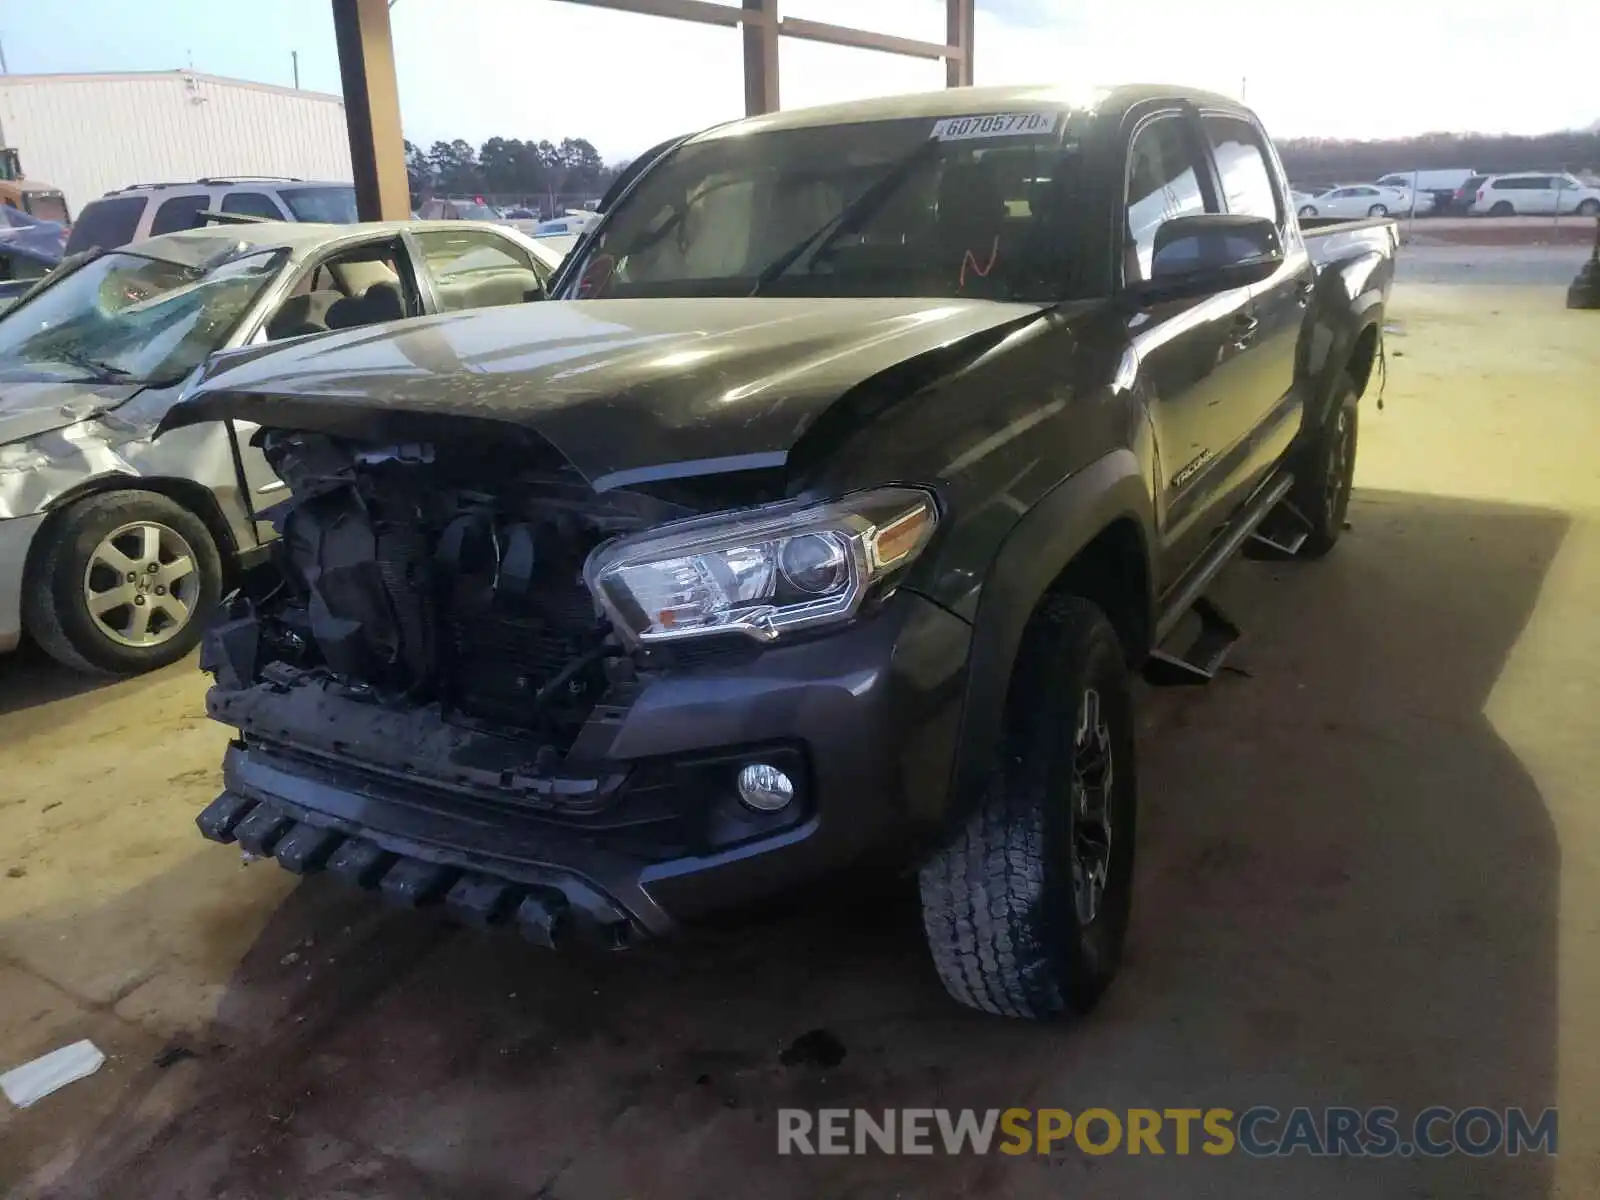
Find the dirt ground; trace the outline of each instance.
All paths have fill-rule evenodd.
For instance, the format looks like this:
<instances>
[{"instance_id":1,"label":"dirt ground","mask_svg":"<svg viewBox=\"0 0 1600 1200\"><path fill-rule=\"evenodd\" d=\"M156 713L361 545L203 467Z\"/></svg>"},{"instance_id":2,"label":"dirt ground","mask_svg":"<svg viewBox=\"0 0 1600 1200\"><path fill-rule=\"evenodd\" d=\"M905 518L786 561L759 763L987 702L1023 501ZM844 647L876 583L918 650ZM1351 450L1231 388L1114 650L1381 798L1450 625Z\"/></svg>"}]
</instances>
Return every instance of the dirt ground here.
<instances>
[{"instance_id":1,"label":"dirt ground","mask_svg":"<svg viewBox=\"0 0 1600 1200\"><path fill-rule=\"evenodd\" d=\"M1402 217L1402 228L1420 244L1448 244L1486 246L1531 246L1548 245L1593 247L1596 235L1595 218L1570 215L1561 217L1514 216L1510 217Z\"/></svg>"},{"instance_id":2,"label":"dirt ground","mask_svg":"<svg viewBox=\"0 0 1600 1200\"><path fill-rule=\"evenodd\" d=\"M191 818L214 795L225 732L201 717L202 679L189 663L152 677L90 689L29 655L0 663L0 1068L87 1036L110 1056L103 1069L23 1112L0 1104L0 1189L15 1197L305 1198L914 1197L1592 1197L1600 1192L1600 721L1600 313L1565 311L1561 286L1494 284L1495 270L1437 269L1419 247L1395 296L1386 406L1364 403L1357 493L1347 539L1324 564L1240 562L1224 577L1219 596L1248 632L1227 673L1208 689L1144 695L1141 834L1135 912L1124 973L1094 1016L1068 1028L1005 1022L959 1011L934 981L905 891L838 892L621 956L567 959L534 951L512 936L484 937L286 872L200 840ZM779 1159L774 1127L778 1107L1215 1107L1385 1104L1412 1111L1430 1105L1560 1107L1560 1157L1344 1160L1091 1156ZM782 1048L818 1027L837 1035L846 1053L834 1067L781 1063Z\"/></svg>"}]
</instances>

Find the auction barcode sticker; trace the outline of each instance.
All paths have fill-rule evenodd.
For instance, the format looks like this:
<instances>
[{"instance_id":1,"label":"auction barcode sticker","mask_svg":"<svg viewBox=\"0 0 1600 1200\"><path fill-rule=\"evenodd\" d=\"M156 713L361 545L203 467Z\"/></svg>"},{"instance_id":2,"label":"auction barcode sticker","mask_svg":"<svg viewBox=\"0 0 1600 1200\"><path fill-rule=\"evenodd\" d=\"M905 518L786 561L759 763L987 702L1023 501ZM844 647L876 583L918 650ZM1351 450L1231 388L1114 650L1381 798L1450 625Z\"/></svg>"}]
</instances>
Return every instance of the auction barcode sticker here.
<instances>
[{"instance_id":1,"label":"auction barcode sticker","mask_svg":"<svg viewBox=\"0 0 1600 1200\"><path fill-rule=\"evenodd\" d=\"M988 114L945 118L936 122L929 136L934 140L952 141L991 137L1028 136L1054 132L1060 114L1056 112L1028 112L1024 113Z\"/></svg>"}]
</instances>

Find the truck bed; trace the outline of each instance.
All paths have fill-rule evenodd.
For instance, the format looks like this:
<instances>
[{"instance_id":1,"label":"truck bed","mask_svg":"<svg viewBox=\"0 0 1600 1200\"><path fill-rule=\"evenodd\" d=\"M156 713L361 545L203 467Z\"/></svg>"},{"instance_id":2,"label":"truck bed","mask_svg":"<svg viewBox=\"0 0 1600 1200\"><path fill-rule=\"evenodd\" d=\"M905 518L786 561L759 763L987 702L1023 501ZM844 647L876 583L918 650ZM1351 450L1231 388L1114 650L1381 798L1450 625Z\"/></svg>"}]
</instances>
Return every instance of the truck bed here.
<instances>
[{"instance_id":1,"label":"truck bed","mask_svg":"<svg viewBox=\"0 0 1600 1200\"><path fill-rule=\"evenodd\" d=\"M1300 219L1300 226L1313 260L1320 266L1345 261L1365 253L1376 252L1391 258L1397 253L1401 242L1400 222L1391 217L1348 219L1316 217Z\"/></svg>"}]
</instances>

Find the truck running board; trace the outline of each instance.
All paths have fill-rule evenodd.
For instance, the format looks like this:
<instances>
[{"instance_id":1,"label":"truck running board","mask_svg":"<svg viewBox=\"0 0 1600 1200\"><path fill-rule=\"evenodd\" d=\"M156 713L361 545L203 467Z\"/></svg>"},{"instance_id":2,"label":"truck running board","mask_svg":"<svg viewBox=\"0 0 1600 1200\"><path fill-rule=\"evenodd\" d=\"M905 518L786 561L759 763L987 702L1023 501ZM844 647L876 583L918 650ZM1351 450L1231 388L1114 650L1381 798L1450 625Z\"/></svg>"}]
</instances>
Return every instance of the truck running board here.
<instances>
[{"instance_id":1,"label":"truck running board","mask_svg":"<svg viewBox=\"0 0 1600 1200\"><path fill-rule=\"evenodd\" d=\"M1211 681L1241 633L1238 627L1203 593L1240 548L1283 505L1295 481L1287 470L1277 473L1255 492L1243 509L1197 563L1163 596L1154 636L1155 647L1145 662L1145 677L1154 684L1196 684ZM1162 649L1184 628L1192 625L1198 619L1198 631L1185 649L1177 653Z\"/></svg>"},{"instance_id":2,"label":"truck running board","mask_svg":"<svg viewBox=\"0 0 1600 1200\"><path fill-rule=\"evenodd\" d=\"M1269 513L1253 532L1245 550L1246 557L1257 559L1287 559L1296 555L1311 533L1311 522L1285 497Z\"/></svg>"},{"instance_id":3,"label":"truck running board","mask_svg":"<svg viewBox=\"0 0 1600 1200\"><path fill-rule=\"evenodd\" d=\"M1195 685L1209 682L1221 667L1228 653L1241 636L1241 630L1217 605L1204 595L1193 601L1190 612L1198 621L1198 630L1185 649L1173 653L1158 647L1151 652L1144 665L1144 675L1148 682L1158 686Z\"/></svg>"}]
</instances>

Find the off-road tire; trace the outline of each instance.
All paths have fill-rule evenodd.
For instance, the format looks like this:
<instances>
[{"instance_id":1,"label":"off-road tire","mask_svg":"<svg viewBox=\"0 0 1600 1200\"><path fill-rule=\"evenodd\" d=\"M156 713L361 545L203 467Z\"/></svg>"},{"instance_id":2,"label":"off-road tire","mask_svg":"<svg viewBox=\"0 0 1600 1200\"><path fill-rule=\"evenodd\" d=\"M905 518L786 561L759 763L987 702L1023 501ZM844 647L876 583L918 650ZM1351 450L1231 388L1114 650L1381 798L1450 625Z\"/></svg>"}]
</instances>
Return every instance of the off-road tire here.
<instances>
[{"instance_id":1,"label":"off-road tire","mask_svg":"<svg viewBox=\"0 0 1600 1200\"><path fill-rule=\"evenodd\" d=\"M1042 1019L1087 1012L1101 996L1119 964L1130 910L1136 810L1136 788L1132 696L1123 651L1110 623L1095 605L1074 596L1051 596L1043 601L1026 631L1008 696L1004 736L980 803L918 873L925 931L936 971L948 992L964 1005L997 1015ZM1072 852L1079 819L1079 738L1092 691L1106 730L1110 777L1102 794L1109 817L1109 853L1100 905L1085 924L1075 897Z\"/></svg>"},{"instance_id":2,"label":"off-road tire","mask_svg":"<svg viewBox=\"0 0 1600 1200\"><path fill-rule=\"evenodd\" d=\"M1320 559L1332 550L1344 528L1351 496L1359 429L1359 393L1354 380L1344 372L1336 383L1334 398L1322 427L1305 455L1291 494L1292 503L1311 525L1310 533L1298 552L1298 558Z\"/></svg>"},{"instance_id":3,"label":"off-road tire","mask_svg":"<svg viewBox=\"0 0 1600 1200\"><path fill-rule=\"evenodd\" d=\"M65 666L88 674L127 675L153 670L179 660L196 646L221 596L224 565L215 541L203 520L168 496L148 491L127 489L94 494L55 514L42 530L24 585L23 626L43 650ZM148 647L118 644L102 632L88 611L84 583L89 557L106 536L123 525L148 521L174 530L190 545L199 579L198 596L187 623L169 640Z\"/></svg>"}]
</instances>

